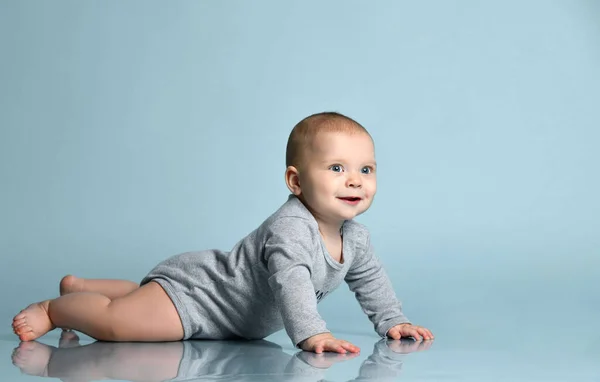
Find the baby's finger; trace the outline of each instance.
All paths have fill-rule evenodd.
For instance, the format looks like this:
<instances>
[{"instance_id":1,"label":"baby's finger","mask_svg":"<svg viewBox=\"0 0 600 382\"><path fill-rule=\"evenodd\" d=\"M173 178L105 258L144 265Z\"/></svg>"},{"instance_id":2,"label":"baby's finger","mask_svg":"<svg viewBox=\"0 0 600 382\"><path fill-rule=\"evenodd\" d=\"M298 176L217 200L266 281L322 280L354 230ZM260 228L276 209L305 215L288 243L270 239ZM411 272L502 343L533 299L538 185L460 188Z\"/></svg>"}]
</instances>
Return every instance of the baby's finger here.
<instances>
[{"instance_id":1,"label":"baby's finger","mask_svg":"<svg viewBox=\"0 0 600 382\"><path fill-rule=\"evenodd\" d=\"M314 351L315 353L320 354L325 350L325 347L323 343L319 343L315 346Z\"/></svg>"},{"instance_id":2,"label":"baby's finger","mask_svg":"<svg viewBox=\"0 0 600 382\"><path fill-rule=\"evenodd\" d=\"M404 332L405 335L407 336L411 336L417 341L421 341L422 339L422 338L419 334L416 328L412 327L410 328L406 328Z\"/></svg>"},{"instance_id":3,"label":"baby's finger","mask_svg":"<svg viewBox=\"0 0 600 382\"><path fill-rule=\"evenodd\" d=\"M435 338L432 332L428 329L426 329L428 334L430 338L430 339L434 339Z\"/></svg>"},{"instance_id":4,"label":"baby's finger","mask_svg":"<svg viewBox=\"0 0 600 382\"><path fill-rule=\"evenodd\" d=\"M346 341L343 341L341 345L345 350L352 353L356 353L360 352L360 348Z\"/></svg>"},{"instance_id":5,"label":"baby's finger","mask_svg":"<svg viewBox=\"0 0 600 382\"><path fill-rule=\"evenodd\" d=\"M326 345L325 346L325 350L328 351L339 353L343 354L347 352L345 348L342 345L340 341L328 341Z\"/></svg>"},{"instance_id":6,"label":"baby's finger","mask_svg":"<svg viewBox=\"0 0 600 382\"><path fill-rule=\"evenodd\" d=\"M399 340L401 337L400 331L399 330L395 328L391 328L388 332L388 336L392 338L392 339Z\"/></svg>"},{"instance_id":7,"label":"baby's finger","mask_svg":"<svg viewBox=\"0 0 600 382\"><path fill-rule=\"evenodd\" d=\"M423 338L425 340L431 339L430 333L428 333L428 330L424 328L420 327L416 329L418 330L417 331Z\"/></svg>"},{"instance_id":8,"label":"baby's finger","mask_svg":"<svg viewBox=\"0 0 600 382\"><path fill-rule=\"evenodd\" d=\"M429 329L425 328L422 329L424 329L426 333L429 338L430 339L434 339L434 337L432 333Z\"/></svg>"}]
</instances>

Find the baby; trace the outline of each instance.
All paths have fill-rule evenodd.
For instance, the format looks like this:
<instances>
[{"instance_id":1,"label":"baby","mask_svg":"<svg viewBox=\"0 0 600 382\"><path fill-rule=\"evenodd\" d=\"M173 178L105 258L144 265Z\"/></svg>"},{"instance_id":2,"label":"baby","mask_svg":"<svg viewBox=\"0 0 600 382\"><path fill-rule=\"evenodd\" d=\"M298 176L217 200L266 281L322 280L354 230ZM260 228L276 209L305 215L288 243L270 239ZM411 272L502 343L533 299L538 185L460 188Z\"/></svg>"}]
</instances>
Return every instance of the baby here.
<instances>
[{"instance_id":1,"label":"baby","mask_svg":"<svg viewBox=\"0 0 600 382\"><path fill-rule=\"evenodd\" d=\"M217 250L184 253L169 258L157 265L139 284L123 280L82 279L70 275L61 279L60 298L31 304L13 318L13 329L22 341L31 341L56 328L74 329L102 341L156 342L195 339L261 339L284 328L295 347L312 352L359 352L359 347L332 335L317 311L317 304L345 280L380 336L393 338L412 337L419 341L434 339L429 329L411 324L405 316L388 277L374 253L367 228L352 219L369 209L376 192L376 165L373 140L365 128L352 119L337 113L326 112L312 115L302 120L293 128L287 144L285 182L291 193L283 205L228 252Z\"/></svg>"}]
</instances>

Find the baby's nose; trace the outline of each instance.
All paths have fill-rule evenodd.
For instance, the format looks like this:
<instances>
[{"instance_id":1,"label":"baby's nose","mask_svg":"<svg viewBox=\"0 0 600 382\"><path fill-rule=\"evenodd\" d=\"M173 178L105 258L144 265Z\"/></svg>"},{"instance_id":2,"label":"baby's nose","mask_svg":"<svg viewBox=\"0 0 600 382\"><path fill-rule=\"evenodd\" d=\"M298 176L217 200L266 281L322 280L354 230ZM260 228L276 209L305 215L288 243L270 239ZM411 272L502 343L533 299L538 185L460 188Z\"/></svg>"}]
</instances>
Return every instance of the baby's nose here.
<instances>
[{"instance_id":1,"label":"baby's nose","mask_svg":"<svg viewBox=\"0 0 600 382\"><path fill-rule=\"evenodd\" d=\"M362 183L360 177L351 173L348 176L346 183L347 187L361 187Z\"/></svg>"}]
</instances>

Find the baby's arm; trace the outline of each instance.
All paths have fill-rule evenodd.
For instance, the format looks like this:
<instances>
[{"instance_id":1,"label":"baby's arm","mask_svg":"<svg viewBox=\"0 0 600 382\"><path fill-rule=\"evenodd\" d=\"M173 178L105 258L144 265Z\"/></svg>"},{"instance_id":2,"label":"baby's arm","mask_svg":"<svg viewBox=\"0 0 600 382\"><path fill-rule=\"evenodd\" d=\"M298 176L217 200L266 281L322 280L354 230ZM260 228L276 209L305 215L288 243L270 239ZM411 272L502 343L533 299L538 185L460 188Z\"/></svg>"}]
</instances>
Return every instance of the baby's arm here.
<instances>
[{"instance_id":1,"label":"baby's arm","mask_svg":"<svg viewBox=\"0 0 600 382\"><path fill-rule=\"evenodd\" d=\"M383 268L379 260L375 255L369 239L368 238L364 253L357 253L353 263L345 278L350 289L355 295L362 309L374 325L375 330L381 337L386 337L389 329L399 324L410 323L402 311L401 303L396 296L390 280Z\"/></svg>"},{"instance_id":2,"label":"baby's arm","mask_svg":"<svg viewBox=\"0 0 600 382\"><path fill-rule=\"evenodd\" d=\"M320 352L324 351L355 352L360 349L349 343L335 338L329 332L324 321L317 311L317 300L311 278L312 267L316 244L313 234L305 221L299 218L282 218L274 222L265 245L264 259L267 265L269 276L269 284L273 292L282 316L286 332L291 339L294 345L308 351Z\"/></svg>"}]
</instances>

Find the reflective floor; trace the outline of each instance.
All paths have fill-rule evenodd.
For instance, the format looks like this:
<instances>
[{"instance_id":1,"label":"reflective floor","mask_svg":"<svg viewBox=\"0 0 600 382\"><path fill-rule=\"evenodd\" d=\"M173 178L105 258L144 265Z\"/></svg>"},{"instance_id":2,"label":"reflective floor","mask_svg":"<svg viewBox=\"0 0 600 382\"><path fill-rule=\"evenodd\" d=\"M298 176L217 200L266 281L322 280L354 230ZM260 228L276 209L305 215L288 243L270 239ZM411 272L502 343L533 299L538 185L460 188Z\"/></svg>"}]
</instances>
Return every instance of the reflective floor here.
<instances>
[{"instance_id":1,"label":"reflective floor","mask_svg":"<svg viewBox=\"0 0 600 382\"><path fill-rule=\"evenodd\" d=\"M56 330L46 335L39 341L20 344L12 334L0 335L0 381L41 381L49 378L67 381L93 381L106 380L129 381L198 381L207 380L230 381L564 381L600 381L598 345L588 338L570 341L553 341L550 334L546 339L501 335L497 343L449 340L439 337L434 341L424 342L384 340L372 335L346 334L340 336L359 346L362 350L358 355L316 354L294 350L282 332L261 341L242 342L208 341L191 341L168 343L111 343L97 342L80 334Z\"/></svg>"}]
</instances>

